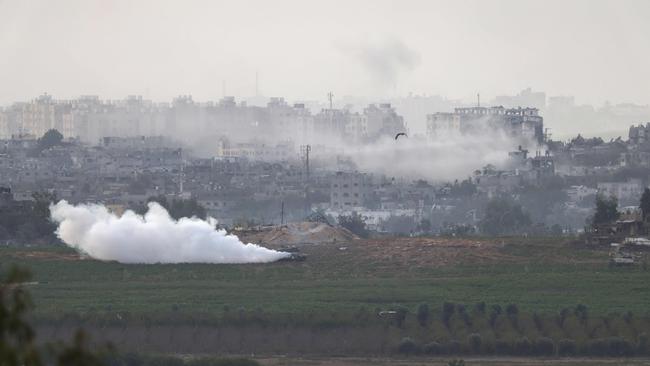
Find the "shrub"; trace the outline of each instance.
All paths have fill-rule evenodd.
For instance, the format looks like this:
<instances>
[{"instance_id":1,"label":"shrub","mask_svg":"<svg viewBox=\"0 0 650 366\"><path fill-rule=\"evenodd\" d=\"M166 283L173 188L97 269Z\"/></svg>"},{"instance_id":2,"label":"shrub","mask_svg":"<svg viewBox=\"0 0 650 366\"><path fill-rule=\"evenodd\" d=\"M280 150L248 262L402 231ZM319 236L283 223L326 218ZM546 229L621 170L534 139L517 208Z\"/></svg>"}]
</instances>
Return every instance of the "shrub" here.
<instances>
[{"instance_id":1,"label":"shrub","mask_svg":"<svg viewBox=\"0 0 650 366\"><path fill-rule=\"evenodd\" d=\"M588 318L587 309L587 308L585 305L581 304L578 305L577 305L574 311L574 313L578 319L579 319L584 322Z\"/></svg>"},{"instance_id":2,"label":"shrub","mask_svg":"<svg viewBox=\"0 0 650 366\"><path fill-rule=\"evenodd\" d=\"M519 355L530 355L532 352L532 344L530 340L526 337L523 337L515 342L515 353Z\"/></svg>"},{"instance_id":3,"label":"shrub","mask_svg":"<svg viewBox=\"0 0 650 366\"><path fill-rule=\"evenodd\" d=\"M461 304L457 304L457 312L461 317L466 325L466 326L471 327L472 324L471 319L466 309L465 305Z\"/></svg>"},{"instance_id":4,"label":"shrub","mask_svg":"<svg viewBox=\"0 0 650 366\"><path fill-rule=\"evenodd\" d=\"M518 308L516 304L509 304L506 308L506 312L508 316L514 317L517 316L518 312L519 312Z\"/></svg>"},{"instance_id":5,"label":"shrub","mask_svg":"<svg viewBox=\"0 0 650 366\"><path fill-rule=\"evenodd\" d=\"M486 303L484 302L480 302L476 304L475 307L476 312L480 314L485 314L486 310Z\"/></svg>"},{"instance_id":6,"label":"shrub","mask_svg":"<svg viewBox=\"0 0 650 366\"><path fill-rule=\"evenodd\" d=\"M542 331L543 327L543 321L540 315L536 312L535 311L532 315L533 321L537 330Z\"/></svg>"},{"instance_id":7,"label":"shrub","mask_svg":"<svg viewBox=\"0 0 650 366\"><path fill-rule=\"evenodd\" d=\"M408 337L406 337L401 340L398 346L398 351L399 353L408 354L414 354L418 352L419 348L416 342L412 339Z\"/></svg>"},{"instance_id":8,"label":"shrub","mask_svg":"<svg viewBox=\"0 0 650 366\"><path fill-rule=\"evenodd\" d=\"M455 358L454 360L450 360L447 364L449 366L465 366L465 364L464 360L460 359L456 360Z\"/></svg>"},{"instance_id":9,"label":"shrub","mask_svg":"<svg viewBox=\"0 0 650 366\"><path fill-rule=\"evenodd\" d=\"M563 339L558 342L558 355L563 356L574 356L577 352L577 348L576 343L574 340L568 339Z\"/></svg>"},{"instance_id":10,"label":"shrub","mask_svg":"<svg viewBox=\"0 0 650 366\"><path fill-rule=\"evenodd\" d=\"M495 353L501 355L507 355L512 353L512 348L510 343L505 340L497 340L495 343Z\"/></svg>"},{"instance_id":11,"label":"shrub","mask_svg":"<svg viewBox=\"0 0 650 366\"><path fill-rule=\"evenodd\" d=\"M449 302L444 302L446 303L443 303L442 315L442 319L444 323L448 328L449 325L449 321L454 312L455 306L454 304Z\"/></svg>"},{"instance_id":12,"label":"shrub","mask_svg":"<svg viewBox=\"0 0 650 366\"><path fill-rule=\"evenodd\" d=\"M407 308L402 307L398 307L398 308L394 310L396 311L395 316L396 327L402 328L407 316L408 312Z\"/></svg>"},{"instance_id":13,"label":"shrub","mask_svg":"<svg viewBox=\"0 0 650 366\"><path fill-rule=\"evenodd\" d=\"M642 333L638 335L637 346L637 353L641 355L646 355L648 352L650 347L649 346L649 341L647 333Z\"/></svg>"},{"instance_id":14,"label":"shrub","mask_svg":"<svg viewBox=\"0 0 650 366\"><path fill-rule=\"evenodd\" d=\"M455 355L460 354L461 350L461 342L460 342L456 340L451 340L447 345L447 353L453 355Z\"/></svg>"},{"instance_id":15,"label":"shrub","mask_svg":"<svg viewBox=\"0 0 650 366\"><path fill-rule=\"evenodd\" d=\"M491 310L489 318L489 323L492 328L496 327L495 326L496 321L498 317L502 312L501 307L498 305L494 305Z\"/></svg>"},{"instance_id":16,"label":"shrub","mask_svg":"<svg viewBox=\"0 0 650 366\"><path fill-rule=\"evenodd\" d=\"M429 320L430 314L430 310L428 304L424 303L418 306L417 313L417 317L419 324L423 327L427 325Z\"/></svg>"},{"instance_id":17,"label":"shrub","mask_svg":"<svg viewBox=\"0 0 650 366\"><path fill-rule=\"evenodd\" d=\"M607 351L609 356L617 357L624 356L629 356L633 354L634 347L633 347L632 343L621 337L611 337L607 339Z\"/></svg>"},{"instance_id":18,"label":"shrub","mask_svg":"<svg viewBox=\"0 0 650 366\"><path fill-rule=\"evenodd\" d=\"M423 347L423 352L428 355L441 355L445 353L444 347L439 343L437 342L432 342L425 344Z\"/></svg>"},{"instance_id":19,"label":"shrub","mask_svg":"<svg viewBox=\"0 0 650 366\"><path fill-rule=\"evenodd\" d=\"M534 353L538 355L545 356L552 356L555 352L555 346L554 342L551 338L545 337L540 337L535 341L534 346Z\"/></svg>"},{"instance_id":20,"label":"shrub","mask_svg":"<svg viewBox=\"0 0 650 366\"><path fill-rule=\"evenodd\" d=\"M625 313L624 318L624 319L627 324L631 324L631 323L633 319L633 313L630 311L629 311Z\"/></svg>"},{"instance_id":21,"label":"shrub","mask_svg":"<svg viewBox=\"0 0 650 366\"><path fill-rule=\"evenodd\" d=\"M585 349L585 353L591 356L604 356L608 354L608 343L605 339L599 338L587 342Z\"/></svg>"},{"instance_id":22,"label":"shrub","mask_svg":"<svg viewBox=\"0 0 650 366\"><path fill-rule=\"evenodd\" d=\"M564 327L564 323L570 312L571 311L567 308L563 308L559 313L558 320L558 325L562 328Z\"/></svg>"},{"instance_id":23,"label":"shrub","mask_svg":"<svg viewBox=\"0 0 650 366\"><path fill-rule=\"evenodd\" d=\"M468 336L468 338L467 342L469 346L472 353L476 354L480 353L481 349L482 339L479 333L473 333Z\"/></svg>"}]
</instances>

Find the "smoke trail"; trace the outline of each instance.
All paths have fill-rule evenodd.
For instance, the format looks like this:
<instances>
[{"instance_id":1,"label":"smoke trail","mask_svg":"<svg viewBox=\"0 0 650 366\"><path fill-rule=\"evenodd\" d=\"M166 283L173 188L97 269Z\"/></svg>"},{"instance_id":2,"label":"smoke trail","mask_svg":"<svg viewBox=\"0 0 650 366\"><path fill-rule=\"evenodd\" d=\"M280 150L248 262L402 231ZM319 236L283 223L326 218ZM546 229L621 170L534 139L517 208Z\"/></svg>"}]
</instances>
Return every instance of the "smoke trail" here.
<instances>
[{"instance_id":1,"label":"smoke trail","mask_svg":"<svg viewBox=\"0 0 650 366\"><path fill-rule=\"evenodd\" d=\"M102 205L84 204L74 206L62 199L57 204L49 206L52 219L60 224L56 232L59 238L68 245L96 259L103 260L113 260L123 263L250 263L273 262L290 254L272 250L253 244L244 244L235 235L227 235L225 230L214 230L215 220L210 218L206 221L195 218L182 218L177 221L172 219L163 207L154 202L148 203L148 211L143 217L131 211L127 211L119 218Z\"/></svg>"}]
</instances>

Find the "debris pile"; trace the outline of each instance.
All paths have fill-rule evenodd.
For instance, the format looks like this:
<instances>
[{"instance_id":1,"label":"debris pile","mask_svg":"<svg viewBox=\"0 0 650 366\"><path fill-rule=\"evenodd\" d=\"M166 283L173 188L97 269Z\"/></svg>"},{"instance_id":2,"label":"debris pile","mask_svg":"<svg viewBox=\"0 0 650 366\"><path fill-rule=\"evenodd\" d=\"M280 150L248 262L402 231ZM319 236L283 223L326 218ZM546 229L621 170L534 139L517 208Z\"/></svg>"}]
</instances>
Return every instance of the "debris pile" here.
<instances>
[{"instance_id":1,"label":"debris pile","mask_svg":"<svg viewBox=\"0 0 650 366\"><path fill-rule=\"evenodd\" d=\"M345 243L359 238L357 236L345 228L332 226L321 222L300 222L296 223L291 223L281 226L262 227L255 230L249 230L240 233L233 232L245 241L261 244L267 246L279 246L309 244L326 244Z\"/></svg>"}]
</instances>

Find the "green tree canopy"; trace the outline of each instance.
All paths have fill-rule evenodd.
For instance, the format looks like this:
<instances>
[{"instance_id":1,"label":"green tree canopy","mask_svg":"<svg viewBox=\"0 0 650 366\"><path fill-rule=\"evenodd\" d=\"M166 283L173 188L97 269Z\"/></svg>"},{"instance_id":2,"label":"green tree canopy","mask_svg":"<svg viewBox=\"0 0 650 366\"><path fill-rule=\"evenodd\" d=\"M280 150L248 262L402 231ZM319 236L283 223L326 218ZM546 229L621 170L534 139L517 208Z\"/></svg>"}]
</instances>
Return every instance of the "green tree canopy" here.
<instances>
[{"instance_id":1,"label":"green tree canopy","mask_svg":"<svg viewBox=\"0 0 650 366\"><path fill-rule=\"evenodd\" d=\"M492 235L499 235L516 234L525 232L532 222L528 213L523 210L522 206L518 204L509 198L504 197L501 197L490 200L487 204L485 210L485 214L479 225L481 229L485 234Z\"/></svg>"},{"instance_id":2,"label":"green tree canopy","mask_svg":"<svg viewBox=\"0 0 650 366\"><path fill-rule=\"evenodd\" d=\"M367 238L369 235L369 230L368 230L364 219L361 215L354 211L351 215L340 215L338 218L338 223L343 227L349 230L355 234L363 238Z\"/></svg>"},{"instance_id":3,"label":"green tree canopy","mask_svg":"<svg viewBox=\"0 0 650 366\"><path fill-rule=\"evenodd\" d=\"M38 141L38 147L39 151L45 150L54 146L60 145L63 139L63 135L59 131L55 129L49 129Z\"/></svg>"},{"instance_id":4,"label":"green tree canopy","mask_svg":"<svg viewBox=\"0 0 650 366\"><path fill-rule=\"evenodd\" d=\"M642 211L644 220L650 213L650 190L649 188L645 188L640 200L640 206L639 206Z\"/></svg>"},{"instance_id":5,"label":"green tree canopy","mask_svg":"<svg viewBox=\"0 0 650 366\"><path fill-rule=\"evenodd\" d=\"M608 198L601 194L596 196L596 210L592 220L592 222L594 225L611 223L615 221L619 218L620 214L617 209L618 205L618 201L615 196L611 196Z\"/></svg>"}]
</instances>

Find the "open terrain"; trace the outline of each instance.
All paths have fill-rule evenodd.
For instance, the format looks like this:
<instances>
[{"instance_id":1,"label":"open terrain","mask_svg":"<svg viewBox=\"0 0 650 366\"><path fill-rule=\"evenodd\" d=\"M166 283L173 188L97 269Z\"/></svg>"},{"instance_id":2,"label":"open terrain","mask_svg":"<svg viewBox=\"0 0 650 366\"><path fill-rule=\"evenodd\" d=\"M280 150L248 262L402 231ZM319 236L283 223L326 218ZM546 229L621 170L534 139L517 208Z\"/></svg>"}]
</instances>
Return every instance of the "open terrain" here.
<instances>
[{"instance_id":1,"label":"open terrain","mask_svg":"<svg viewBox=\"0 0 650 366\"><path fill-rule=\"evenodd\" d=\"M521 310L553 312L582 303L588 306L591 312L602 314L627 311L644 314L650 301L650 273L643 264L625 268L608 268L608 249L587 249L574 246L563 240L511 238L493 240L436 238L383 238L324 245L306 245L299 248L309 257L306 261L247 265L221 265L199 264L129 265L91 260L62 247L0 248L0 264L16 263L30 268L35 276L31 291L38 304L37 314L56 317L66 313L102 312L106 310L136 313L167 312L171 310L182 312L222 312L224 308L262 309L272 313L295 313L320 310L327 311L356 310L362 306L373 309L401 305L412 308L423 302L437 309L444 301L468 304L484 301L488 304L517 304Z\"/></svg>"},{"instance_id":2,"label":"open terrain","mask_svg":"<svg viewBox=\"0 0 650 366\"><path fill-rule=\"evenodd\" d=\"M479 333L482 341L478 351L489 354L517 354L522 339L530 342L529 350L536 349L538 339L546 337L557 343L564 338L575 342L574 354L584 354L596 350L615 336L627 340L623 347L639 347L640 337L649 330L650 274L644 259L632 267L609 268L607 249L578 247L568 239L528 238L381 238L299 246L301 253L308 255L305 261L247 265L217 265L201 264L129 265L91 260L63 247L42 247L0 248L0 264L14 263L30 268L35 276L28 285L37 305L34 318L44 339L70 338L77 327L87 328L94 339L112 341L120 349L142 352L204 353L268 355L263 364L282 365L286 358L272 355L287 355L295 364L324 365L364 365L364 358L337 360L328 357L335 355L365 356L394 354L405 337L415 340L418 353L424 353L428 342L439 343L442 354L471 353L470 335ZM427 303L431 313L423 326L416 319L416 308ZM379 313L400 309L407 311L403 321ZM497 363L488 358L476 364L544 364L513 361ZM585 304L588 314L583 317L573 310L579 304ZM327 358L299 361L294 357L307 354ZM453 303L451 314L446 320L442 310L445 303ZM515 304L518 314L505 315L509 304ZM500 315L493 316L493 305L500 305ZM406 359L404 365L423 363ZM486 303L485 310L478 310L479 303Z\"/></svg>"}]
</instances>

